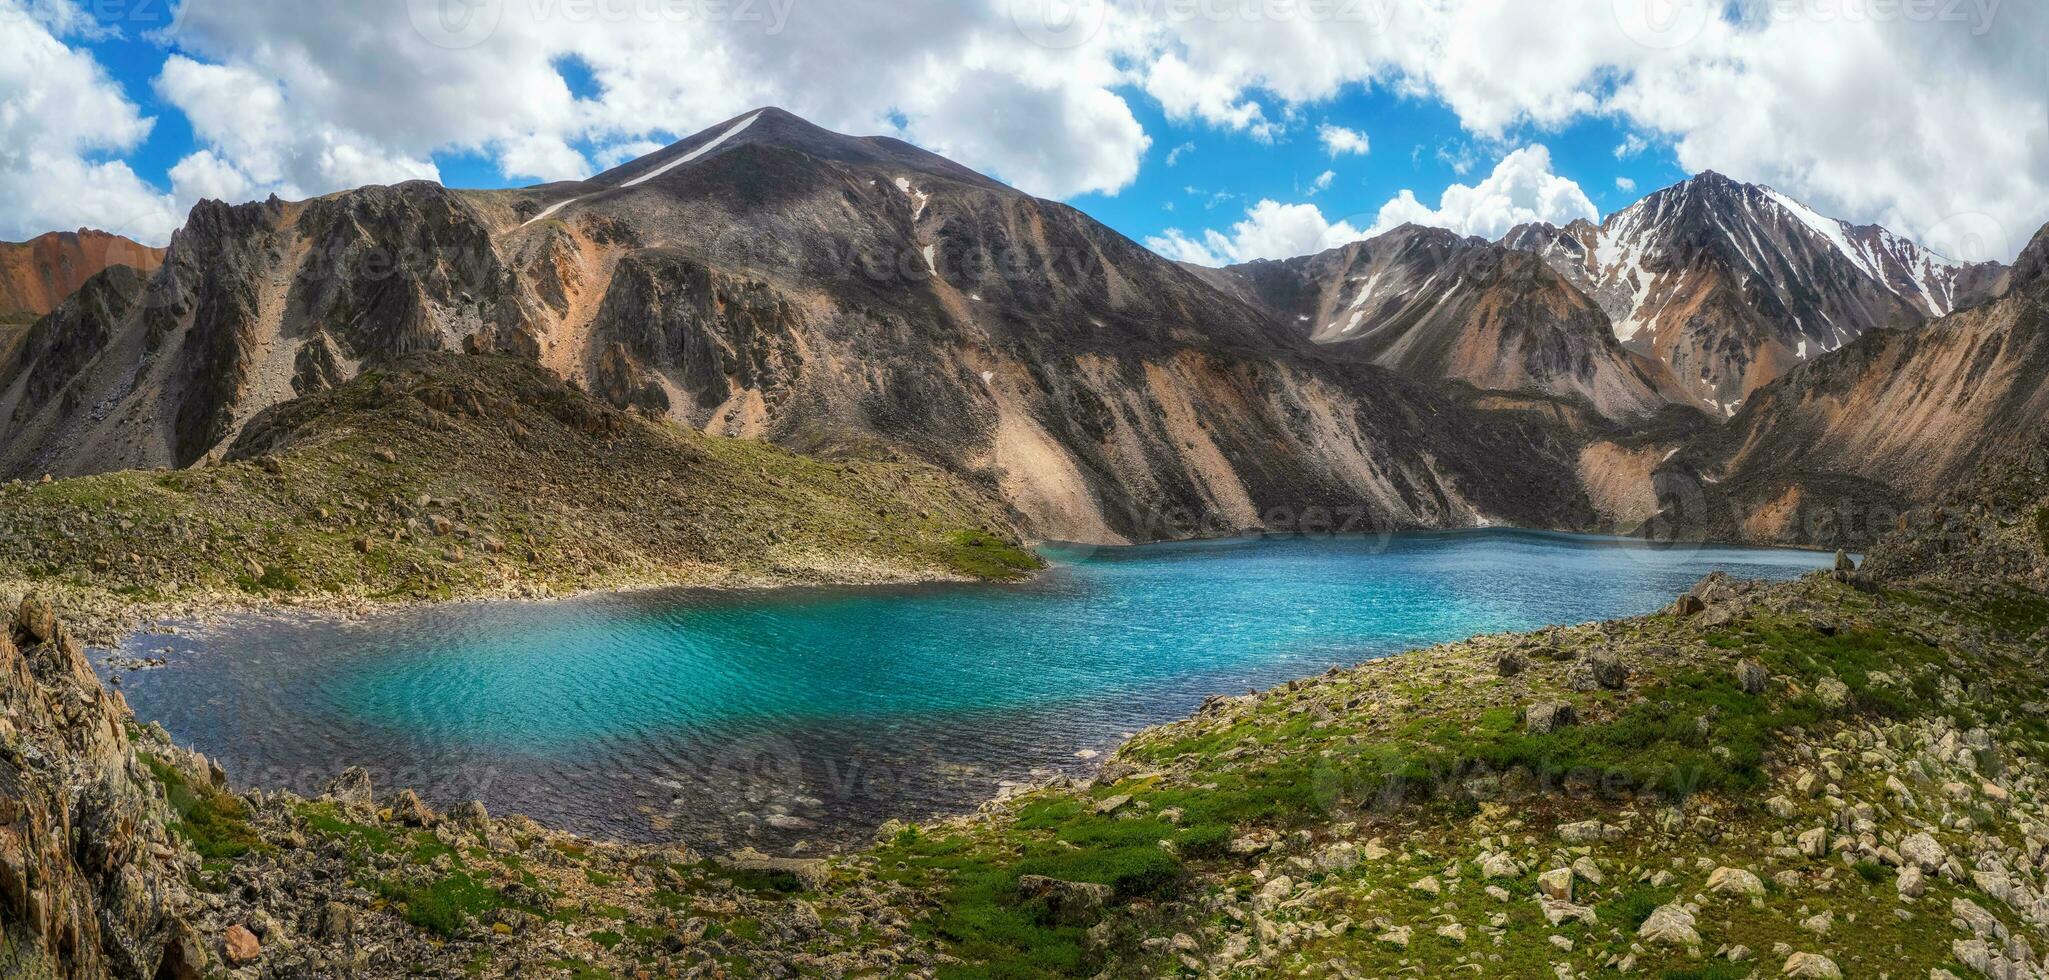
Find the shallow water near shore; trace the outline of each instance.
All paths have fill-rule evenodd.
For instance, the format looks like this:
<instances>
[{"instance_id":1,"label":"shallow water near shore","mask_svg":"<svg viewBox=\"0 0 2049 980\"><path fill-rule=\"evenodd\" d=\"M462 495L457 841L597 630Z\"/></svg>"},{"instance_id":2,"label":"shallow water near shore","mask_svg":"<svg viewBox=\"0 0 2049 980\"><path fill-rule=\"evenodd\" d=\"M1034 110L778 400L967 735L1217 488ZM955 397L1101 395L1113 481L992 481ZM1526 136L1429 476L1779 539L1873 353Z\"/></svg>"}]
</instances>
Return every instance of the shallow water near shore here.
<instances>
[{"instance_id":1,"label":"shallow water near shore","mask_svg":"<svg viewBox=\"0 0 2049 980\"><path fill-rule=\"evenodd\" d=\"M234 619L192 634L135 636L119 653L168 658L169 666L120 676L135 713L226 765L238 786L283 786L314 794L347 763L368 767L380 790L410 785L442 807L470 798L580 833L630 840L681 840L707 850L854 842L882 821L970 807L1010 781L1087 768L1086 753L1106 751L1137 729L1186 716L1209 694L1233 694L1415 647L1477 635L1653 612L1709 571L1783 580L1831 564L1818 552L1687 546L1661 550L1622 540L1515 531L1481 531L1372 538L1246 539L1106 549L1046 548L1052 569L1023 584L636 592L540 603L467 603L402 610L358 620L264 616Z\"/></svg>"}]
</instances>

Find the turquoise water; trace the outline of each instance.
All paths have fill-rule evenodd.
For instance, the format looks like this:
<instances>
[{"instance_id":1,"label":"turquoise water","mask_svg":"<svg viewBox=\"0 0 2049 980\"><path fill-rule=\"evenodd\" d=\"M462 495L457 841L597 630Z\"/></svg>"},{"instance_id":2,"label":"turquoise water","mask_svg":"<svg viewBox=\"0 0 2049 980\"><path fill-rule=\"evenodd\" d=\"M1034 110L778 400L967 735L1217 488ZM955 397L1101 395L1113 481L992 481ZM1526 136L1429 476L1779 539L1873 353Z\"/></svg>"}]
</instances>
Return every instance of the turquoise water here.
<instances>
[{"instance_id":1,"label":"turquoise water","mask_svg":"<svg viewBox=\"0 0 2049 980\"><path fill-rule=\"evenodd\" d=\"M1632 541L1493 531L1324 540L1253 539L1094 550L1049 550L1054 569L1028 584L634 593L558 602L457 604L383 615L363 621L251 619L172 639L172 666L124 677L130 704L200 750L223 759L240 782L315 790L346 762L367 765L385 786L412 785L446 805L469 797L581 830L615 836L771 845L854 835L890 816L918 816L988 797L1000 781L1077 767L1140 727L1183 716L1210 694L1235 693L1441 640L1654 611L1710 570L1761 578L1791 577L1828 564L1820 553L1714 548L1657 551ZM166 639L145 636L129 652L155 653Z\"/></svg>"}]
</instances>

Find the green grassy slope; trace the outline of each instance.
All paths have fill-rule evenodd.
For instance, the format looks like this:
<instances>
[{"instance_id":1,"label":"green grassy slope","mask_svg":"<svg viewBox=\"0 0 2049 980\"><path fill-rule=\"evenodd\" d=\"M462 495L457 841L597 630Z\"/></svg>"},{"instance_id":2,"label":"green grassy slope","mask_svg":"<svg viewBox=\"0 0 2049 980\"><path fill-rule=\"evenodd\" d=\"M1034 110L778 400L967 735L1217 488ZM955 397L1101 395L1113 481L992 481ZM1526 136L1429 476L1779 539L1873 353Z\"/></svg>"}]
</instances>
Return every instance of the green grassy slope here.
<instances>
[{"instance_id":1,"label":"green grassy slope","mask_svg":"<svg viewBox=\"0 0 2049 980\"><path fill-rule=\"evenodd\" d=\"M1002 511L978 490L933 468L891 462L814 460L755 442L717 439L609 409L531 365L508 359L421 354L330 391L285 404L254 421L225 461L183 471L121 473L0 488L0 578L99 589L144 601L206 596L219 592L271 597L330 595L375 598L432 598L629 584L858 580L945 576L1003 579L1029 574L1040 562L1018 544Z\"/></svg>"}]
</instances>

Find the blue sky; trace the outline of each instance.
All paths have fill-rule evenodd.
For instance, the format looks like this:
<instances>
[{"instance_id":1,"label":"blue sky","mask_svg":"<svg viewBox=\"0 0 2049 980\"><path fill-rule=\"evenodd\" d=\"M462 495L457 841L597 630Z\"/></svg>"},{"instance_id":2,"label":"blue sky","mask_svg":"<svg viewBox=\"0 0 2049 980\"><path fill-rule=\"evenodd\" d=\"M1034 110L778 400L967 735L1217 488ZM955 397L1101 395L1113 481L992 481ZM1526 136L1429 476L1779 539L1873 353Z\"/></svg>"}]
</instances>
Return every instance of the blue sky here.
<instances>
[{"instance_id":1,"label":"blue sky","mask_svg":"<svg viewBox=\"0 0 2049 980\"><path fill-rule=\"evenodd\" d=\"M778 104L833 130L904 137L1040 195L1068 200L1126 234L1178 258L1219 262L1308 251L1406 219L1496 236L1508 221L1609 213L1704 168L1777 187L1833 215L2008 259L2049 216L2049 82L2039 52L2049 39L2039 7L1974 0L1957 20L1841 14L1854 0L1345 0L1367 14L1352 20L1292 11L1295 0L1216 0L1199 8L1146 0L746 0L756 19L704 0L366 0L348 5L262 0L0 0L0 48L21 55L1 68L0 182L0 239L86 224L161 242L198 198L304 197L353 186L429 176L455 187L499 187L584 176L762 104ZM423 16L452 1L484 11L476 29L451 35ZM1318 134L1327 125L1362 133L1371 150L1333 155ZM1674 27L1631 10L1663 4L1698 14ZM1045 19L1072 7L1084 29L1061 34Z\"/></svg>"},{"instance_id":2,"label":"blue sky","mask_svg":"<svg viewBox=\"0 0 2049 980\"><path fill-rule=\"evenodd\" d=\"M1458 117L1436 98L1399 95L1382 86L1354 86L1321 103L1297 107L1283 133L1267 140L1186 120L1174 121L1135 85L1120 88L1151 141L1134 182L1114 193L1088 192L1068 196L1067 201L1141 242L1170 228L1192 229L1229 223L1259 199L1313 203L1334 221L1349 217L1365 228L1379 208L1404 188L1433 203L1445 187L1483 177L1507 151L1537 142L1551 149L1556 171L1578 183L1605 217L1648 192L1689 176L1666 147L1657 144L1622 159L1615 151L1633 131L1612 118L1584 118L1554 130L1528 126L1489 138L1466 133ZM201 146L180 109L158 97L152 83L177 44L152 37L167 19L168 4L142 3L145 17L127 20L120 36L86 40L80 46L103 65L124 94L156 121L147 141L122 156L145 181L168 189L171 167ZM535 178L509 173L487 153L445 148L430 155L443 182L454 187L489 188L532 185ZM1333 124L1367 135L1370 152L1332 156L1317 139L1317 127ZM555 59L554 67L577 98L604 97L584 61L572 55ZM650 139L671 142L689 133L656 132ZM1312 186L1327 171L1335 175L1324 190ZM1618 188L1617 177L1633 182L1631 191Z\"/></svg>"}]
</instances>

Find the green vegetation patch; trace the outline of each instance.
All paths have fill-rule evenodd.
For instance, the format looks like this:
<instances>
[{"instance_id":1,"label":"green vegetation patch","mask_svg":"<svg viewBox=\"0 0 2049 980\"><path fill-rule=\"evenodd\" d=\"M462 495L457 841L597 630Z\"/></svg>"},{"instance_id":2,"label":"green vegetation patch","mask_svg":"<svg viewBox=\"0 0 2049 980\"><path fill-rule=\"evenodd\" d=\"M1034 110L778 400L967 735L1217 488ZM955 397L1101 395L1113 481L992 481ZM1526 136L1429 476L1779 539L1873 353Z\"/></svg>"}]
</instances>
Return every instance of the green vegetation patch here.
<instances>
[{"instance_id":1,"label":"green vegetation patch","mask_svg":"<svg viewBox=\"0 0 2049 980\"><path fill-rule=\"evenodd\" d=\"M484 921L496 910L517 906L500 891L479 882L466 871L458 871L424 884L410 884L388 879L380 880L374 884L373 891L402 908L402 916L407 922L443 937L455 937L471 920Z\"/></svg>"},{"instance_id":2,"label":"green vegetation patch","mask_svg":"<svg viewBox=\"0 0 2049 980\"><path fill-rule=\"evenodd\" d=\"M171 829L190 844L205 861L232 861L267 846L250 823L246 807L238 797L221 790L192 783L174 766L151 753L137 752L138 756L163 787L176 817Z\"/></svg>"},{"instance_id":3,"label":"green vegetation patch","mask_svg":"<svg viewBox=\"0 0 2049 980\"><path fill-rule=\"evenodd\" d=\"M1013 544L985 531L969 530L956 532L949 536L947 547L940 551L940 559L955 570L970 577L995 581L1008 581L1021 579L1045 566L1043 559L1029 549Z\"/></svg>"}]
</instances>

